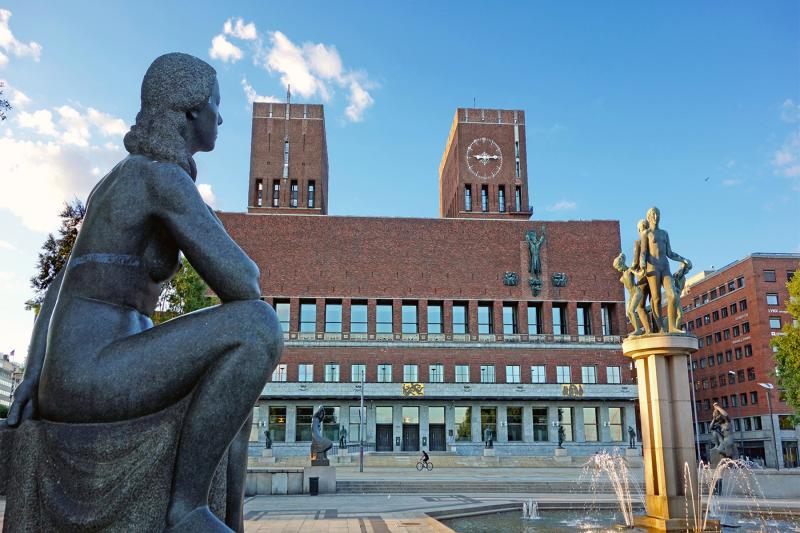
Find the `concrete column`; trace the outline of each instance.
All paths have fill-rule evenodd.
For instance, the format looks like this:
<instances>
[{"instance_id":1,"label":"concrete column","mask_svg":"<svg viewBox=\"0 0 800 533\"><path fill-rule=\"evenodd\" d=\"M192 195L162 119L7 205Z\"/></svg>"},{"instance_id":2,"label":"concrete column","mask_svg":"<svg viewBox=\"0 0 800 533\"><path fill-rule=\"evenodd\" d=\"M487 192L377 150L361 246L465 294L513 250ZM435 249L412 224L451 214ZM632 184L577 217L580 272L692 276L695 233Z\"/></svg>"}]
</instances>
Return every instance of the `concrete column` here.
<instances>
[{"instance_id":1,"label":"concrete column","mask_svg":"<svg viewBox=\"0 0 800 533\"><path fill-rule=\"evenodd\" d=\"M533 442L533 426L532 407L529 403L523 406L522 414L523 434L523 442L528 443Z\"/></svg>"},{"instance_id":2,"label":"concrete column","mask_svg":"<svg viewBox=\"0 0 800 533\"><path fill-rule=\"evenodd\" d=\"M508 442L507 413L507 405L498 405L496 408L497 432L495 439L497 442L504 443Z\"/></svg>"},{"instance_id":3,"label":"concrete column","mask_svg":"<svg viewBox=\"0 0 800 533\"><path fill-rule=\"evenodd\" d=\"M542 333L553 335L552 310L552 301L542 302Z\"/></svg>"},{"instance_id":4,"label":"concrete column","mask_svg":"<svg viewBox=\"0 0 800 533\"><path fill-rule=\"evenodd\" d=\"M482 442L483 436L481 430L480 405L472 403L471 413L471 424L472 442Z\"/></svg>"},{"instance_id":5,"label":"concrete column","mask_svg":"<svg viewBox=\"0 0 800 533\"><path fill-rule=\"evenodd\" d=\"M254 414L254 423L257 424L258 430L258 442L263 445L266 441L264 432L268 429L268 404L264 403L259 403L256 411Z\"/></svg>"},{"instance_id":6,"label":"concrete column","mask_svg":"<svg viewBox=\"0 0 800 533\"><path fill-rule=\"evenodd\" d=\"M686 369L690 354L696 351L698 346L697 337L680 335L653 335L655 336L628 338L623 343L623 353L635 360L637 371L644 454L646 505L646 516L637 517L636 524L661 530L674 531L687 529L685 507L686 503L683 473L685 469L692 473L696 471L696 462L690 393L690 386Z\"/></svg>"},{"instance_id":7,"label":"concrete column","mask_svg":"<svg viewBox=\"0 0 800 533\"><path fill-rule=\"evenodd\" d=\"M445 422L446 442L448 446L455 443L455 436L456 432L455 423L455 406L452 404L445 406ZM450 434L451 430L453 434L452 438Z\"/></svg>"},{"instance_id":8,"label":"concrete column","mask_svg":"<svg viewBox=\"0 0 800 533\"><path fill-rule=\"evenodd\" d=\"M584 443L585 441L584 423L583 410L582 411L583 405L579 403L577 406L573 406L573 441L577 443Z\"/></svg>"},{"instance_id":9,"label":"concrete column","mask_svg":"<svg viewBox=\"0 0 800 533\"><path fill-rule=\"evenodd\" d=\"M289 443L295 442L296 438L296 407L293 403L286 406L286 442Z\"/></svg>"},{"instance_id":10,"label":"concrete column","mask_svg":"<svg viewBox=\"0 0 800 533\"><path fill-rule=\"evenodd\" d=\"M572 301L568 301L566 305L566 312L567 334L574 335L578 335L577 324L577 306L576 302Z\"/></svg>"},{"instance_id":11,"label":"concrete column","mask_svg":"<svg viewBox=\"0 0 800 533\"><path fill-rule=\"evenodd\" d=\"M610 418L608 411L608 406L604 405L600 405L598 409L599 438L601 443L606 443L611 442L610 428L608 425Z\"/></svg>"},{"instance_id":12,"label":"concrete column","mask_svg":"<svg viewBox=\"0 0 800 533\"><path fill-rule=\"evenodd\" d=\"M591 302L591 325L592 335L599 336L603 334L602 329L601 304L600 302Z\"/></svg>"},{"instance_id":13,"label":"concrete column","mask_svg":"<svg viewBox=\"0 0 800 533\"><path fill-rule=\"evenodd\" d=\"M402 447L402 404L395 403L393 407L393 451L397 452L401 451ZM398 443L397 437L400 437L400 445L396 444Z\"/></svg>"},{"instance_id":14,"label":"concrete column","mask_svg":"<svg viewBox=\"0 0 800 533\"><path fill-rule=\"evenodd\" d=\"M417 310L418 333L428 333L427 313L428 301L423 299L418 301Z\"/></svg>"},{"instance_id":15,"label":"concrete column","mask_svg":"<svg viewBox=\"0 0 800 533\"><path fill-rule=\"evenodd\" d=\"M419 426L420 450L424 449L428 451L430 447L429 428L429 420L428 405L419 405ZM423 445L423 438L425 438L426 444Z\"/></svg>"},{"instance_id":16,"label":"concrete column","mask_svg":"<svg viewBox=\"0 0 800 533\"><path fill-rule=\"evenodd\" d=\"M558 440L558 405L553 404L548 406L548 420L549 442L555 443L557 446ZM554 421L557 425L553 426Z\"/></svg>"},{"instance_id":17,"label":"concrete column","mask_svg":"<svg viewBox=\"0 0 800 533\"><path fill-rule=\"evenodd\" d=\"M371 443L376 446L376 421L375 406L374 402L365 403L366 417L365 432L366 434L365 439L365 443Z\"/></svg>"},{"instance_id":18,"label":"concrete column","mask_svg":"<svg viewBox=\"0 0 800 533\"><path fill-rule=\"evenodd\" d=\"M624 442L628 443L629 441L628 426L632 427L636 430L637 438L637 442L640 442L640 432L636 425L635 406L632 404L625 406L624 410L623 431L623 436Z\"/></svg>"}]
</instances>

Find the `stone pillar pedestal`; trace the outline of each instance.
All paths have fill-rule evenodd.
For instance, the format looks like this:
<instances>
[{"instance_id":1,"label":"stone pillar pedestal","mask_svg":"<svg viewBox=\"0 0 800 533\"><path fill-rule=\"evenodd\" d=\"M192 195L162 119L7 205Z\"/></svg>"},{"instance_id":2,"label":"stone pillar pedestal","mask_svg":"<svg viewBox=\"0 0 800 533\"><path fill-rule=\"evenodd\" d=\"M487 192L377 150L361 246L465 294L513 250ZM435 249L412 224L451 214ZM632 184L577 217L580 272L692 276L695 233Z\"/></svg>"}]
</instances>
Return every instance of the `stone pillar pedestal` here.
<instances>
[{"instance_id":1,"label":"stone pillar pedestal","mask_svg":"<svg viewBox=\"0 0 800 533\"><path fill-rule=\"evenodd\" d=\"M554 459L556 463L567 464L571 464L571 459L566 448L560 448L556 447L554 451Z\"/></svg>"},{"instance_id":2,"label":"stone pillar pedestal","mask_svg":"<svg viewBox=\"0 0 800 533\"><path fill-rule=\"evenodd\" d=\"M688 473L695 484L697 467L692 420L692 408L687 366L690 354L698 349L697 337L678 334L653 334L627 338L622 342L623 354L634 359L636 366L643 442L646 516L638 516L635 524L661 531L685 531L687 527L684 482L684 472Z\"/></svg>"},{"instance_id":3,"label":"stone pillar pedestal","mask_svg":"<svg viewBox=\"0 0 800 533\"><path fill-rule=\"evenodd\" d=\"M638 448L625 448L625 458L629 466L641 467L643 463L643 459L641 454Z\"/></svg>"}]
</instances>

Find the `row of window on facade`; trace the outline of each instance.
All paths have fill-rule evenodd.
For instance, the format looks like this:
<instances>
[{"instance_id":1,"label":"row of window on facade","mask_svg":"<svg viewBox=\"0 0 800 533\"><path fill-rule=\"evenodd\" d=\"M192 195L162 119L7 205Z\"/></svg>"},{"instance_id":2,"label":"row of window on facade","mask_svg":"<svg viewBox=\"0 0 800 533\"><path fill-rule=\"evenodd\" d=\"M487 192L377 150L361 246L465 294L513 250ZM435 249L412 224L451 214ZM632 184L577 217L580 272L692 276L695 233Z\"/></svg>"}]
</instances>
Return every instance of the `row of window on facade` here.
<instances>
[{"instance_id":1,"label":"row of window on facade","mask_svg":"<svg viewBox=\"0 0 800 533\"><path fill-rule=\"evenodd\" d=\"M306 189L305 200L301 202L299 188L297 180L292 180L288 183L290 188L289 207L299 207L301 204L308 208L315 208L315 180L309 180L306 184ZM280 207L281 189L282 183L282 179L276 179L272 181L271 198L271 207ZM255 206L260 207L265 207L264 186L262 179L256 179L256 191Z\"/></svg>"},{"instance_id":2,"label":"row of window on facade","mask_svg":"<svg viewBox=\"0 0 800 533\"><path fill-rule=\"evenodd\" d=\"M737 347L731 350L726 350L723 356L723 352L717 353L715 358L714 354L710 354L706 357L692 360L692 367L694 370L714 367L715 365L721 365L725 362L732 362L735 356L735 360L740 360L744 357L752 357L753 353L752 349L752 345L748 344L741 347Z\"/></svg>"},{"instance_id":3,"label":"row of window on facade","mask_svg":"<svg viewBox=\"0 0 800 533\"><path fill-rule=\"evenodd\" d=\"M738 395L734 394L727 396L715 397L712 399L696 400L697 409L712 410L713 408L713 403L718 402L723 408L732 407L744 407L748 405L748 397L750 406L751 405L758 405L758 391L750 391L748 396L748 393L744 392Z\"/></svg>"},{"instance_id":4,"label":"row of window on facade","mask_svg":"<svg viewBox=\"0 0 800 533\"><path fill-rule=\"evenodd\" d=\"M505 213L507 210L507 202L505 185L498 185L496 191L497 204L499 213ZM480 187L480 212L489 212L489 202L490 188L488 184L482 184ZM473 205L473 185L469 184L464 186L464 210L470 212L474 210ZM528 206L522 204L522 190L520 186L514 186L514 212L520 212L527 211Z\"/></svg>"},{"instance_id":5,"label":"row of window on facade","mask_svg":"<svg viewBox=\"0 0 800 533\"><path fill-rule=\"evenodd\" d=\"M736 432L745 431L759 431L763 429L763 424L760 416L736 418L733 419L735 433ZM711 432L710 426L711 422L707 421L705 422L700 422L697 424L698 434L710 434ZM794 429L791 425L787 428L781 427L781 429ZM783 417L787 419L790 417Z\"/></svg>"},{"instance_id":6,"label":"row of window on facade","mask_svg":"<svg viewBox=\"0 0 800 533\"><path fill-rule=\"evenodd\" d=\"M689 320L686 324L687 331L691 331L695 329L700 328L705 325L708 325L719 320L728 318L730 309L730 316L734 316L736 313L746 311L748 307L746 298L737 302L733 302L728 306L724 306L719 309L712 312L696 318L695 320Z\"/></svg>"},{"instance_id":7,"label":"row of window on facade","mask_svg":"<svg viewBox=\"0 0 800 533\"><path fill-rule=\"evenodd\" d=\"M341 333L343 329L342 305L340 301L325 302L323 331L327 333ZM400 332L406 334L420 334L420 328L417 303L404 301L402 305ZM453 302L452 315L448 333L459 334L473 333L470 329L467 303ZM350 304L350 333L368 333L368 303L355 301ZM376 333L394 333L392 303L380 301L375 306L375 320L374 325ZM443 306L442 302L427 302L427 334L441 334L445 332ZM477 304L477 334L495 334L494 307L491 302ZM318 332L316 302L300 302L299 332ZM509 335L521 333L518 323L518 304L505 302L502 307L502 334ZM575 317L578 335L591 335L596 333L592 322L591 303L578 303ZM532 336L544 333L541 303L530 303L527 307L527 333ZM568 331L567 303L554 303L552 307L552 334L565 335ZM292 326L289 302L275 300L275 308L284 332L288 332ZM602 335L612 335L611 318L611 304L601 304L601 324L600 331Z\"/></svg>"},{"instance_id":8,"label":"row of window on facade","mask_svg":"<svg viewBox=\"0 0 800 533\"><path fill-rule=\"evenodd\" d=\"M745 382L745 369L740 369L736 371L731 370L726 373L695 381L695 390L704 390L716 388L718 383L721 388L729 384L733 385L737 383L741 383ZM754 366L747 368L747 381L756 381L756 374Z\"/></svg>"},{"instance_id":9,"label":"row of window on facade","mask_svg":"<svg viewBox=\"0 0 800 533\"><path fill-rule=\"evenodd\" d=\"M555 376L555 383L562 384L573 384L572 366L567 365L556 365L554 376L547 377L547 365L532 365L530 369L530 383L552 383ZM415 383L420 382L419 364L403 364L402 369L402 383ZM394 383L393 364L377 364L376 383ZM340 363L326 363L324 367L323 382L341 382ZM597 365L581 366L581 384L598 384ZM444 383L444 364L428 364L428 383ZM492 364L480 365L479 383L496 383L496 366ZM298 382L314 382L314 364L301 362L298 366ZM470 365L454 365L454 383L471 383ZM505 365L505 383L522 383L521 365ZM362 379L366 380L366 364L350 364L351 369L350 382L359 383ZM619 366L606 366L606 384L621 384L621 370ZM275 368L272 377L272 382L287 382L288 364L282 363Z\"/></svg>"},{"instance_id":10,"label":"row of window on facade","mask_svg":"<svg viewBox=\"0 0 800 533\"><path fill-rule=\"evenodd\" d=\"M454 442L479 442L488 431L497 440L498 415L496 407L480 407L480 439L474 440L472 434L472 406L454 406ZM402 425L420 425L420 406L375 406L375 428L392 427L394 423L394 409L401 409ZM286 442L287 406L269 406L267 426L273 442ZM550 442L548 407L532 407L532 442ZM307 442L311 440L311 422L314 408L310 406L296 406L295 411L295 442ZM508 406L506 411L507 442L523 442L523 407ZM583 407L583 442L599 442L601 438L599 423L599 407ZM321 430L325 436L335 442L339 441L341 431L344 427L340 417L340 407L326 407ZM358 406L349 406L348 412L347 441L359 443L366 413ZM622 407L608 407L609 441L620 442L624 440L624 413ZM558 421L553 421L553 426L564 427L564 441L575 442L574 421L574 407L558 407L557 412ZM445 406L427 406L428 426L445 426Z\"/></svg>"},{"instance_id":11,"label":"row of window on facade","mask_svg":"<svg viewBox=\"0 0 800 533\"><path fill-rule=\"evenodd\" d=\"M693 306L695 308L708 303L733 291L744 287L745 283L744 277L740 277L733 279L722 285L698 296L693 299ZM777 282L777 275L774 269L762 270L762 279L766 282ZM767 294L767 301L768 305L778 305L777 294ZM795 272L795 270L786 270L786 280L790 282Z\"/></svg>"}]
</instances>

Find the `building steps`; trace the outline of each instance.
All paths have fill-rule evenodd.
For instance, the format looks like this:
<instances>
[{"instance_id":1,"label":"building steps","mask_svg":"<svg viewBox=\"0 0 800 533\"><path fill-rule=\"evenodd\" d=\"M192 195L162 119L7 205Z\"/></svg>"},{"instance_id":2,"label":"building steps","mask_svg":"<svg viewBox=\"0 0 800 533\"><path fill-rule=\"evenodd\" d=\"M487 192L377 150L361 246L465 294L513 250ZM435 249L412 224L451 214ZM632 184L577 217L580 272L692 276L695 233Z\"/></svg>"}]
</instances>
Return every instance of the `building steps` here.
<instances>
[{"instance_id":1,"label":"building steps","mask_svg":"<svg viewBox=\"0 0 800 533\"><path fill-rule=\"evenodd\" d=\"M521 493L529 494L558 493L579 493L584 494L591 490L591 483L580 483L573 481L505 481L494 480L478 481L460 480L456 481L436 480L409 480L405 481L397 480L338 480L336 486L337 493L355 494L410 493ZM611 484L598 484L596 486L596 493L605 494L613 492Z\"/></svg>"}]
</instances>

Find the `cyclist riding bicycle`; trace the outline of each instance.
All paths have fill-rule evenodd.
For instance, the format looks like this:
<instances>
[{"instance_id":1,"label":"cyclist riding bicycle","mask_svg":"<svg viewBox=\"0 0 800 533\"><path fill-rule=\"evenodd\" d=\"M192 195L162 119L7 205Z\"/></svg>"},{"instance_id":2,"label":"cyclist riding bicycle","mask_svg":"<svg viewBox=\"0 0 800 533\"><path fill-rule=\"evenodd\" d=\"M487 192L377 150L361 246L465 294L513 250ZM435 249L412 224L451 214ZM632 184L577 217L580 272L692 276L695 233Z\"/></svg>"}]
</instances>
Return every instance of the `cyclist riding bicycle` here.
<instances>
[{"instance_id":1,"label":"cyclist riding bicycle","mask_svg":"<svg viewBox=\"0 0 800 533\"><path fill-rule=\"evenodd\" d=\"M422 453L422 458L421 460L423 464L427 464L429 460L429 456L425 450L423 450Z\"/></svg>"}]
</instances>

